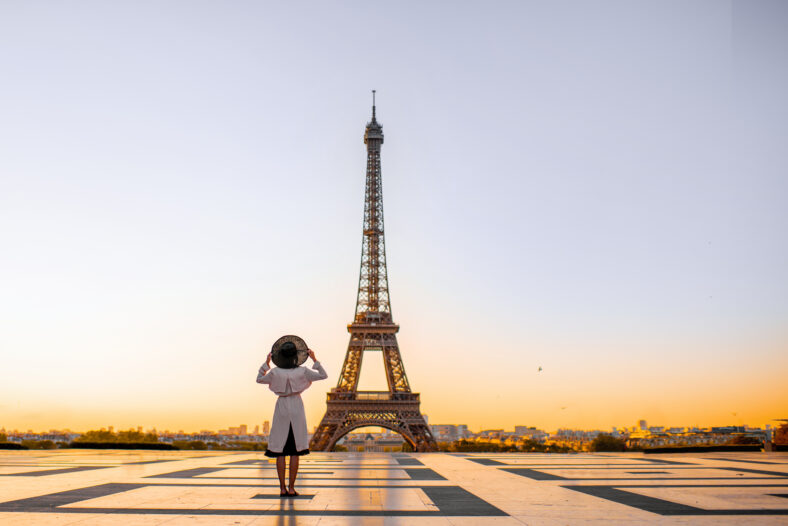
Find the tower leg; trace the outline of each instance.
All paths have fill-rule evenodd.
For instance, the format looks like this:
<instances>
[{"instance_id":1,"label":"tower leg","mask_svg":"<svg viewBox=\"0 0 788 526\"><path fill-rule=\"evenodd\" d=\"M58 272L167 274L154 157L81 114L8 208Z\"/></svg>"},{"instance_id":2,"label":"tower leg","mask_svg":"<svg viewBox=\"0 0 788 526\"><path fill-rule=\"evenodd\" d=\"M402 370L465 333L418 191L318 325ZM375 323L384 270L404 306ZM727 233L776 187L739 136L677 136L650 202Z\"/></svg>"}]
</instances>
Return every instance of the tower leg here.
<instances>
[{"instance_id":1,"label":"tower leg","mask_svg":"<svg viewBox=\"0 0 788 526\"><path fill-rule=\"evenodd\" d=\"M342 437L354 430L362 427L375 426L389 429L399 434L417 451L437 451L437 445L419 409L418 393L403 393L396 396L405 400L367 400L357 398L377 394L382 398L390 398L389 393L329 393L326 413L310 441L310 449L316 451L330 451Z\"/></svg>"}]
</instances>

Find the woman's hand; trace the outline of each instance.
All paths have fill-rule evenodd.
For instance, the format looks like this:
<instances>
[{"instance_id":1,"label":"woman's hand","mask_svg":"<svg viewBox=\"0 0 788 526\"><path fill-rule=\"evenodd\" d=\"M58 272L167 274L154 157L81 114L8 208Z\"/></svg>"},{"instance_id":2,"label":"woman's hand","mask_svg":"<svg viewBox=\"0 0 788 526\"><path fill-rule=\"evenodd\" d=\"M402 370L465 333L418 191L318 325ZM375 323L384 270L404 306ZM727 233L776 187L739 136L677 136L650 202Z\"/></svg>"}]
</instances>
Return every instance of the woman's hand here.
<instances>
[{"instance_id":1,"label":"woman's hand","mask_svg":"<svg viewBox=\"0 0 788 526\"><path fill-rule=\"evenodd\" d=\"M269 352L268 356L267 354L266 365L270 366L270 364L272 357L272 352Z\"/></svg>"},{"instance_id":2,"label":"woman's hand","mask_svg":"<svg viewBox=\"0 0 788 526\"><path fill-rule=\"evenodd\" d=\"M308 354L311 359L316 362L317 361L315 355L314 351L310 349L308 349Z\"/></svg>"}]
</instances>

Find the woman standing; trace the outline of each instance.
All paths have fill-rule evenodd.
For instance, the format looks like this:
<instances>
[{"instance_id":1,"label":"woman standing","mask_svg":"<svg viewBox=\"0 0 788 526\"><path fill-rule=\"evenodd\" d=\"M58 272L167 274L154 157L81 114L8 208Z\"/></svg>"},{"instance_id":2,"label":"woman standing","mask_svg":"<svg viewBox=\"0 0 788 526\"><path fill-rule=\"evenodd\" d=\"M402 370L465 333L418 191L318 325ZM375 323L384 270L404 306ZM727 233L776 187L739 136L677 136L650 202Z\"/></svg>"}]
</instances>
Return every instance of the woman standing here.
<instances>
[{"instance_id":1,"label":"woman standing","mask_svg":"<svg viewBox=\"0 0 788 526\"><path fill-rule=\"evenodd\" d=\"M289 334L277 340L263 365L259 369L257 383L268 384L270 389L278 395L265 456L275 457L281 497L298 495L294 488L299 465L299 456L309 454L307 428L303 402L299 394L307 389L313 381L327 379L327 374L320 363L316 360L314 353L301 338ZM285 486L285 456L290 456L289 487ZM314 362L311 369L301 366L309 356ZM270 369L272 359L277 368Z\"/></svg>"}]
</instances>

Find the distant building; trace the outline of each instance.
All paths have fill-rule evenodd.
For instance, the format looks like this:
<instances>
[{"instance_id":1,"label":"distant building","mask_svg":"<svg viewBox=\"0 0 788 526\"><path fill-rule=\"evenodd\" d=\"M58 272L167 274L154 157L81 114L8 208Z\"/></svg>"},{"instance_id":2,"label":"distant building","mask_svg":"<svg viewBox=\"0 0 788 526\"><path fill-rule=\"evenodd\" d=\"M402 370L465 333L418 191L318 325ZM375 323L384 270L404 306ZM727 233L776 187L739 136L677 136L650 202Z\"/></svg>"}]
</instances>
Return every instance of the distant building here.
<instances>
[{"instance_id":1,"label":"distant building","mask_svg":"<svg viewBox=\"0 0 788 526\"><path fill-rule=\"evenodd\" d=\"M487 430L483 430L476 436L484 439L502 439L506 433L505 433L503 429L489 429Z\"/></svg>"},{"instance_id":2,"label":"distant building","mask_svg":"<svg viewBox=\"0 0 788 526\"><path fill-rule=\"evenodd\" d=\"M352 433L347 435L340 441L341 445L346 446L349 452L386 452L401 451L404 440L399 434L371 433Z\"/></svg>"},{"instance_id":3,"label":"distant building","mask_svg":"<svg viewBox=\"0 0 788 526\"><path fill-rule=\"evenodd\" d=\"M544 440L548 436L547 432L540 430L533 426L516 425L514 429L514 435L519 438L540 441Z\"/></svg>"},{"instance_id":4,"label":"distant building","mask_svg":"<svg viewBox=\"0 0 788 526\"><path fill-rule=\"evenodd\" d=\"M458 431L458 426L449 424L444 425L431 425L430 428L434 437L436 441L457 441L460 437Z\"/></svg>"}]
</instances>

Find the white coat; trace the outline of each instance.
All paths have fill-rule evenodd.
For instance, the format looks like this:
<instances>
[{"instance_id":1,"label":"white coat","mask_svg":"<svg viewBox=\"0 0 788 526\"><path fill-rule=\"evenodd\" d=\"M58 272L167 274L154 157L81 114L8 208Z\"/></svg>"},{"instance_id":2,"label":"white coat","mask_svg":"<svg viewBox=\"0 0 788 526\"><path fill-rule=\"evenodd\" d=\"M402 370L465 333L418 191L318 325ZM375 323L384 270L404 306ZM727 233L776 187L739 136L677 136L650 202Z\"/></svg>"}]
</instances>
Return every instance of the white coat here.
<instances>
[{"instance_id":1,"label":"white coat","mask_svg":"<svg viewBox=\"0 0 788 526\"><path fill-rule=\"evenodd\" d=\"M319 362L315 361L311 369L301 366L291 369L286 369L277 367L272 369L266 364L261 365L257 378L257 383L268 384L271 391L279 395L276 404L269 437L268 448L271 452L282 453L287 439L290 427L292 426L297 451L308 449L308 436L304 406L300 394L310 386L313 381L326 379L328 375Z\"/></svg>"}]
</instances>

